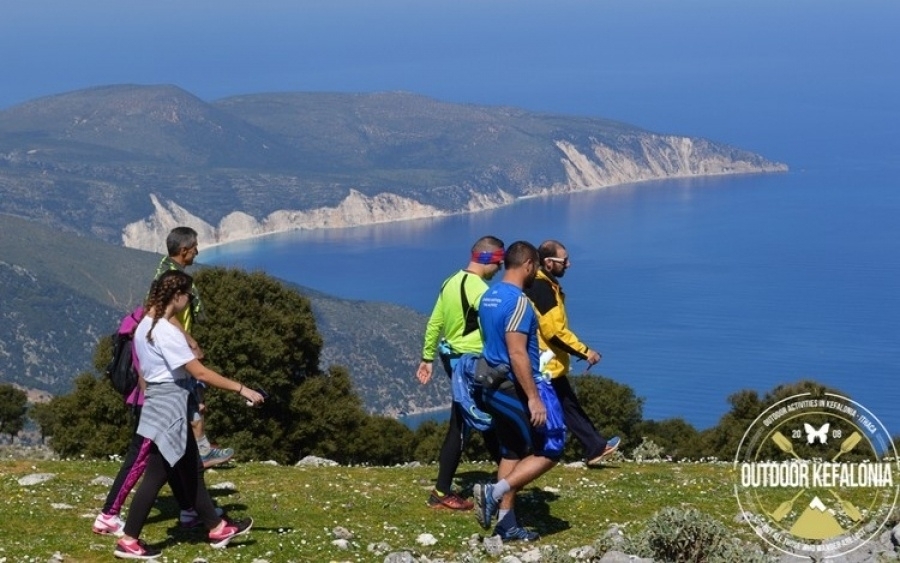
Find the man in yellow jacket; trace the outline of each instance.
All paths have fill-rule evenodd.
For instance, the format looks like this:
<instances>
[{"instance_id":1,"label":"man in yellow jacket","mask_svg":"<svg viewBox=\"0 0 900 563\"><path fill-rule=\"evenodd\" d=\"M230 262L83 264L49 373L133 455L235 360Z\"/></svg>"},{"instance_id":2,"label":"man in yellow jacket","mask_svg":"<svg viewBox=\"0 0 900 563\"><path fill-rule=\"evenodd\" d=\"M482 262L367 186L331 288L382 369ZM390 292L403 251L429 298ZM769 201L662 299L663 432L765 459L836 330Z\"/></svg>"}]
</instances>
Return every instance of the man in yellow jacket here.
<instances>
[{"instance_id":1,"label":"man in yellow jacket","mask_svg":"<svg viewBox=\"0 0 900 563\"><path fill-rule=\"evenodd\" d=\"M599 432L583 409L567 377L570 369L570 355L585 360L590 367L601 360L600 353L588 347L569 329L565 305L565 296L559 282L570 265L568 253L564 245L554 240L546 240L538 248L541 265L534 282L525 292L534 305L539 317L539 346L542 351L549 350L555 355L545 366L544 371L550 374L552 384L563 408L566 427L584 447L586 463L591 466L600 464L619 448L620 439L616 437L607 440Z\"/></svg>"}]
</instances>

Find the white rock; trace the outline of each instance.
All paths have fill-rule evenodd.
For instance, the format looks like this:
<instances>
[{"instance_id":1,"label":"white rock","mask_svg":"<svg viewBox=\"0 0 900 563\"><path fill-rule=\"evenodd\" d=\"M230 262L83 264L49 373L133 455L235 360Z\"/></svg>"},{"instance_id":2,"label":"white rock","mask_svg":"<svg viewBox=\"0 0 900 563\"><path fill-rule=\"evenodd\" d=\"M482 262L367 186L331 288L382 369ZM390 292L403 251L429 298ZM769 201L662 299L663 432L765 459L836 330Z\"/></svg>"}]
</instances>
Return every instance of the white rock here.
<instances>
[{"instance_id":1,"label":"white rock","mask_svg":"<svg viewBox=\"0 0 900 563\"><path fill-rule=\"evenodd\" d=\"M214 485L208 487L208 489L213 490L228 490L235 491L238 489L234 483L225 481L227 482L218 483Z\"/></svg>"},{"instance_id":2,"label":"white rock","mask_svg":"<svg viewBox=\"0 0 900 563\"><path fill-rule=\"evenodd\" d=\"M333 536L337 539L342 539L349 540L353 538L353 533L346 528L341 526L336 526L332 531Z\"/></svg>"},{"instance_id":3,"label":"white rock","mask_svg":"<svg viewBox=\"0 0 900 563\"><path fill-rule=\"evenodd\" d=\"M39 484L50 480L54 478L56 474L44 473L39 473L35 474L31 474L23 477L18 480L19 485L25 486L29 486Z\"/></svg>"},{"instance_id":4,"label":"white rock","mask_svg":"<svg viewBox=\"0 0 900 563\"><path fill-rule=\"evenodd\" d=\"M349 541L345 539L337 539L332 541L332 545L336 546L338 549L345 550L349 549L350 545Z\"/></svg>"},{"instance_id":5,"label":"white rock","mask_svg":"<svg viewBox=\"0 0 900 563\"><path fill-rule=\"evenodd\" d=\"M378 543L370 543L367 548L367 551L374 553L377 555L383 554L388 552L392 549L388 543L382 541Z\"/></svg>"},{"instance_id":6,"label":"white rock","mask_svg":"<svg viewBox=\"0 0 900 563\"><path fill-rule=\"evenodd\" d=\"M596 549L591 546L583 546L577 548L571 549L568 553L569 557L579 561L586 560L590 560L594 558L597 554Z\"/></svg>"},{"instance_id":7,"label":"white rock","mask_svg":"<svg viewBox=\"0 0 900 563\"><path fill-rule=\"evenodd\" d=\"M503 543L501 537L498 535L490 537L485 537L483 541L483 546L485 550L489 555L494 556L498 556L502 553L503 547Z\"/></svg>"},{"instance_id":8,"label":"white rock","mask_svg":"<svg viewBox=\"0 0 900 563\"><path fill-rule=\"evenodd\" d=\"M338 466L338 463L332 460L310 455L305 457L297 462L294 466L326 467Z\"/></svg>"},{"instance_id":9,"label":"white rock","mask_svg":"<svg viewBox=\"0 0 900 563\"><path fill-rule=\"evenodd\" d=\"M428 533L423 533L418 535L416 541L419 545L426 546L431 546L436 544L437 540L432 534Z\"/></svg>"}]
</instances>

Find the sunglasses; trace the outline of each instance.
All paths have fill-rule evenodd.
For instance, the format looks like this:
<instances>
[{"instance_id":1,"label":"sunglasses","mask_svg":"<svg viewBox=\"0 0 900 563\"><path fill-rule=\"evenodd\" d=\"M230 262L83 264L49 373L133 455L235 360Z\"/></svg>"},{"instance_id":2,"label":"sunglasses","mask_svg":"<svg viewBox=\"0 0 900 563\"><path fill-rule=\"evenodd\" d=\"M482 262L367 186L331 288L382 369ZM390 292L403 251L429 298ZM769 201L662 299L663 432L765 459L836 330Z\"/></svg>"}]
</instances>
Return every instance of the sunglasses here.
<instances>
[{"instance_id":1,"label":"sunglasses","mask_svg":"<svg viewBox=\"0 0 900 563\"><path fill-rule=\"evenodd\" d=\"M568 265L571 263L570 262L569 258L568 258L549 257L545 259L555 263L559 263L561 264Z\"/></svg>"}]
</instances>

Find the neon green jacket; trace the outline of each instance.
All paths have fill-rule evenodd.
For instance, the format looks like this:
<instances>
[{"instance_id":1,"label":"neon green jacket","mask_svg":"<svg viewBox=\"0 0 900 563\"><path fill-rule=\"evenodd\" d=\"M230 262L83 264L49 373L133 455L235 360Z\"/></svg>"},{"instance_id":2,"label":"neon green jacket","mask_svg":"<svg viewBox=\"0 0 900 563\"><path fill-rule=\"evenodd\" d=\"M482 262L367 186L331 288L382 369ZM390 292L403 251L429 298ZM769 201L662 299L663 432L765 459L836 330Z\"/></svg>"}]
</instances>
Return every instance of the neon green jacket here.
<instances>
[{"instance_id":1,"label":"neon green jacket","mask_svg":"<svg viewBox=\"0 0 900 563\"><path fill-rule=\"evenodd\" d=\"M477 311L481 297L489 287L480 276L461 270L448 278L443 284L426 327L422 357L426 361L434 360L440 338L442 334L455 353L480 353L483 347ZM464 298L468 305L463 302Z\"/></svg>"},{"instance_id":2,"label":"neon green jacket","mask_svg":"<svg viewBox=\"0 0 900 563\"><path fill-rule=\"evenodd\" d=\"M199 319L202 309L199 292L195 284L192 283L191 291L192 297L190 305L181 312L176 317L181 324L185 332L190 334L195 320ZM169 256L164 256L158 265L154 279L158 279L164 272L171 270L178 270L184 272L184 267L174 261Z\"/></svg>"}]
</instances>

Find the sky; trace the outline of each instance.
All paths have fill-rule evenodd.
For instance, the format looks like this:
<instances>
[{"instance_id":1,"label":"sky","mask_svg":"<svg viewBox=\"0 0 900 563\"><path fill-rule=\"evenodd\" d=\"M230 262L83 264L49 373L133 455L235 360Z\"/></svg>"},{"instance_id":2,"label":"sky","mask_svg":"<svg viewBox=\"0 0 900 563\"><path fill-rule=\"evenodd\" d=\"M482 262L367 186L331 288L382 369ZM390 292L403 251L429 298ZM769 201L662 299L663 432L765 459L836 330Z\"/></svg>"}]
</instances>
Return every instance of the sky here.
<instances>
[{"instance_id":1,"label":"sky","mask_svg":"<svg viewBox=\"0 0 900 563\"><path fill-rule=\"evenodd\" d=\"M42 96L108 84L175 84L208 101L239 94L293 91L375 92L404 90L451 102L517 106L532 110L612 118L662 132L699 135L750 146L795 116L779 114L778 108L809 99L811 119L832 109L815 107L821 88L829 88L829 98L882 108L899 95L900 47L896 31L900 22L900 3L895 0L681 0L559 0L552 2L512 0L213 0L29 0L4 2L0 24L0 110Z\"/></svg>"}]
</instances>

